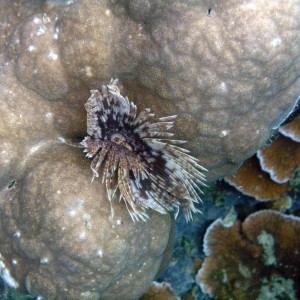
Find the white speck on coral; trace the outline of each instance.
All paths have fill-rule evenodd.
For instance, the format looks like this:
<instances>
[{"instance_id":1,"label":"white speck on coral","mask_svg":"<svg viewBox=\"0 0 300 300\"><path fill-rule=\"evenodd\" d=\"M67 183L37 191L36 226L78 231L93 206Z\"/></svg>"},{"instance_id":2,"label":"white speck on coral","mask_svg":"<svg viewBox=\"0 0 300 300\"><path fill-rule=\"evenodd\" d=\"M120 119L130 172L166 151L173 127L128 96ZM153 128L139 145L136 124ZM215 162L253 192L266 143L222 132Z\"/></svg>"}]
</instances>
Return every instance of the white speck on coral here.
<instances>
[{"instance_id":1,"label":"white speck on coral","mask_svg":"<svg viewBox=\"0 0 300 300\"><path fill-rule=\"evenodd\" d=\"M2 256L0 253L0 276L7 285L11 288L18 288L19 284L16 281L11 275L9 270L7 268L2 260Z\"/></svg>"},{"instance_id":2,"label":"white speck on coral","mask_svg":"<svg viewBox=\"0 0 300 300\"><path fill-rule=\"evenodd\" d=\"M73 217L78 214L78 213L81 209L84 203L84 199L80 198L76 199L75 203L69 207L68 211L68 215L71 217Z\"/></svg>"},{"instance_id":3,"label":"white speck on coral","mask_svg":"<svg viewBox=\"0 0 300 300\"><path fill-rule=\"evenodd\" d=\"M63 136L59 136L58 139L64 143L65 143L65 138Z\"/></svg>"},{"instance_id":4,"label":"white speck on coral","mask_svg":"<svg viewBox=\"0 0 300 300\"><path fill-rule=\"evenodd\" d=\"M260 134L260 130L256 130L256 134Z\"/></svg>"},{"instance_id":5,"label":"white speck on coral","mask_svg":"<svg viewBox=\"0 0 300 300\"><path fill-rule=\"evenodd\" d=\"M17 260L13 259L11 260L13 261L11 261L13 265L17 265L18 264Z\"/></svg>"},{"instance_id":6,"label":"white speck on coral","mask_svg":"<svg viewBox=\"0 0 300 300\"><path fill-rule=\"evenodd\" d=\"M17 238L19 238L21 235L22 234L18 231L16 231L13 236Z\"/></svg>"},{"instance_id":7,"label":"white speck on coral","mask_svg":"<svg viewBox=\"0 0 300 300\"><path fill-rule=\"evenodd\" d=\"M72 211L68 211L70 212L68 213L70 217L73 217L78 213L74 210L70 210Z\"/></svg>"},{"instance_id":8,"label":"white speck on coral","mask_svg":"<svg viewBox=\"0 0 300 300\"><path fill-rule=\"evenodd\" d=\"M98 257L103 258L103 251L100 249L98 249L96 255Z\"/></svg>"},{"instance_id":9,"label":"white speck on coral","mask_svg":"<svg viewBox=\"0 0 300 300\"><path fill-rule=\"evenodd\" d=\"M220 90L225 93L228 91L228 90L227 86L225 82L221 82L220 86Z\"/></svg>"},{"instance_id":10,"label":"white speck on coral","mask_svg":"<svg viewBox=\"0 0 300 300\"><path fill-rule=\"evenodd\" d=\"M245 1L245 4L243 5L245 9L250 9L254 10L257 9L257 6L252 2Z\"/></svg>"},{"instance_id":11,"label":"white speck on coral","mask_svg":"<svg viewBox=\"0 0 300 300\"><path fill-rule=\"evenodd\" d=\"M29 45L28 47L28 51L31 52L36 50L37 48L33 45Z\"/></svg>"},{"instance_id":12,"label":"white speck on coral","mask_svg":"<svg viewBox=\"0 0 300 300\"><path fill-rule=\"evenodd\" d=\"M66 3L66 5L70 5L74 3L74 0L68 0Z\"/></svg>"},{"instance_id":13,"label":"white speck on coral","mask_svg":"<svg viewBox=\"0 0 300 300\"><path fill-rule=\"evenodd\" d=\"M44 34L45 33L47 29L46 26L39 26L36 33L36 36L40 36Z\"/></svg>"},{"instance_id":14,"label":"white speck on coral","mask_svg":"<svg viewBox=\"0 0 300 300\"><path fill-rule=\"evenodd\" d=\"M274 47L275 47L281 44L282 41L281 38L278 37L276 38L271 41L271 45Z\"/></svg>"},{"instance_id":15,"label":"white speck on coral","mask_svg":"<svg viewBox=\"0 0 300 300\"><path fill-rule=\"evenodd\" d=\"M46 119L46 121L50 121L52 119L53 115L51 112L47 112L45 115Z\"/></svg>"},{"instance_id":16,"label":"white speck on coral","mask_svg":"<svg viewBox=\"0 0 300 300\"><path fill-rule=\"evenodd\" d=\"M48 55L49 58L53 60L57 60L58 56L55 52L51 51L50 51Z\"/></svg>"},{"instance_id":17,"label":"white speck on coral","mask_svg":"<svg viewBox=\"0 0 300 300\"><path fill-rule=\"evenodd\" d=\"M61 190L57 190L57 194L61 194Z\"/></svg>"},{"instance_id":18,"label":"white speck on coral","mask_svg":"<svg viewBox=\"0 0 300 300\"><path fill-rule=\"evenodd\" d=\"M224 137L228 135L228 130L222 130L220 136L220 137Z\"/></svg>"},{"instance_id":19,"label":"white speck on coral","mask_svg":"<svg viewBox=\"0 0 300 300\"><path fill-rule=\"evenodd\" d=\"M46 257L42 258L40 260L41 265L42 264L48 264L49 262L48 258Z\"/></svg>"},{"instance_id":20,"label":"white speck on coral","mask_svg":"<svg viewBox=\"0 0 300 300\"><path fill-rule=\"evenodd\" d=\"M84 231L80 232L79 237L80 240L82 240L86 239L86 233L87 232Z\"/></svg>"},{"instance_id":21,"label":"white speck on coral","mask_svg":"<svg viewBox=\"0 0 300 300\"><path fill-rule=\"evenodd\" d=\"M33 22L33 23L38 24L42 23L41 22L41 19L37 17L34 17Z\"/></svg>"},{"instance_id":22,"label":"white speck on coral","mask_svg":"<svg viewBox=\"0 0 300 300\"><path fill-rule=\"evenodd\" d=\"M38 73L37 69L34 69L33 73L36 74Z\"/></svg>"},{"instance_id":23,"label":"white speck on coral","mask_svg":"<svg viewBox=\"0 0 300 300\"><path fill-rule=\"evenodd\" d=\"M106 16L110 16L111 15L111 11L108 9L106 9L105 14Z\"/></svg>"},{"instance_id":24,"label":"white speck on coral","mask_svg":"<svg viewBox=\"0 0 300 300\"><path fill-rule=\"evenodd\" d=\"M55 28L55 33L53 34L53 38L56 39L58 39L58 35L60 30L58 26Z\"/></svg>"},{"instance_id":25,"label":"white speck on coral","mask_svg":"<svg viewBox=\"0 0 300 300\"><path fill-rule=\"evenodd\" d=\"M29 151L30 153L31 154L35 152L41 148L41 146L45 143L39 143L31 147Z\"/></svg>"},{"instance_id":26,"label":"white speck on coral","mask_svg":"<svg viewBox=\"0 0 300 300\"><path fill-rule=\"evenodd\" d=\"M88 214L84 214L83 219L84 217L85 225L86 229L90 230L92 227L91 216Z\"/></svg>"},{"instance_id":27,"label":"white speck on coral","mask_svg":"<svg viewBox=\"0 0 300 300\"><path fill-rule=\"evenodd\" d=\"M87 76L88 77L92 77L93 76L92 67L87 65L86 67L85 65L85 72Z\"/></svg>"},{"instance_id":28,"label":"white speck on coral","mask_svg":"<svg viewBox=\"0 0 300 300\"><path fill-rule=\"evenodd\" d=\"M117 221L116 219L116 224L119 225L123 224L122 223L122 222L119 218Z\"/></svg>"}]
</instances>

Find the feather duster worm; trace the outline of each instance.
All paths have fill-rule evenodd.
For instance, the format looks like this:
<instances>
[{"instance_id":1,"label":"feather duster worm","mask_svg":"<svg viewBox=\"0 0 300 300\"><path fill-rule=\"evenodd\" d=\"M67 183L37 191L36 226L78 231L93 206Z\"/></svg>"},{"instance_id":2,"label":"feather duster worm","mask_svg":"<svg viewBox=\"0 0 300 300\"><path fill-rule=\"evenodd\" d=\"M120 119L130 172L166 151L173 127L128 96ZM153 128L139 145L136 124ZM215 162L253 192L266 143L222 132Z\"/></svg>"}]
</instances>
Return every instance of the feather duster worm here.
<instances>
[{"instance_id":1,"label":"feather duster worm","mask_svg":"<svg viewBox=\"0 0 300 300\"><path fill-rule=\"evenodd\" d=\"M119 199L124 201L133 221L140 219L144 221L148 218L147 209L152 209L163 214L174 210L177 217L180 205L187 221L192 220L192 212L199 212L193 205L201 200L198 194L201 190L199 186L204 185L205 177L201 171L207 170L198 164L198 160L188 154L189 151L178 146L186 141L168 139L174 134L168 131L173 125L173 121L177 116L169 116L157 119L150 109L145 109L138 114L136 105L127 98L121 95L116 84L118 80L112 80L109 85L103 85L101 90L92 90L90 97L85 105L87 112L87 135L81 143L87 153L87 157L92 158L91 167L95 177L99 176L100 165L102 173L102 181L106 187L109 201L112 202L116 192L119 191Z\"/></svg>"}]
</instances>

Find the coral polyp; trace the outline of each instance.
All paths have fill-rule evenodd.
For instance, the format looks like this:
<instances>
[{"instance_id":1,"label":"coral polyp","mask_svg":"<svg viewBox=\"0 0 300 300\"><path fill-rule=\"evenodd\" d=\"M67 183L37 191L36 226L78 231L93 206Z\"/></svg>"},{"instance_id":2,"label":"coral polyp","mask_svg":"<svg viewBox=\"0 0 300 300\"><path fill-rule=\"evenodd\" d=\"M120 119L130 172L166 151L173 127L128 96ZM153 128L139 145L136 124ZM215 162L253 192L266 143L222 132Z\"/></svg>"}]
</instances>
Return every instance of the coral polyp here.
<instances>
[{"instance_id":1,"label":"coral polyp","mask_svg":"<svg viewBox=\"0 0 300 300\"><path fill-rule=\"evenodd\" d=\"M152 209L163 214L174 210L176 217L181 206L187 221L192 220L192 214L199 211L194 204L201 201L199 194L201 185L205 185L205 175L201 172L207 170L200 166L197 159L188 154L188 150L178 146L186 141L169 139L174 135L169 131L173 126L176 115L158 118L148 108L143 110L138 115L136 105L127 98L122 96L116 84L118 80L113 80L107 85L103 85L100 90L92 90L90 97L85 105L87 112L87 135L81 143L87 153L87 157L92 158L91 167L95 177L99 177L99 172L102 171L102 182L106 187L109 201L112 202L116 195L119 194L119 199L124 201L133 221L140 220L146 221L148 217L147 209ZM112 205L112 214L115 212Z\"/></svg>"}]
</instances>

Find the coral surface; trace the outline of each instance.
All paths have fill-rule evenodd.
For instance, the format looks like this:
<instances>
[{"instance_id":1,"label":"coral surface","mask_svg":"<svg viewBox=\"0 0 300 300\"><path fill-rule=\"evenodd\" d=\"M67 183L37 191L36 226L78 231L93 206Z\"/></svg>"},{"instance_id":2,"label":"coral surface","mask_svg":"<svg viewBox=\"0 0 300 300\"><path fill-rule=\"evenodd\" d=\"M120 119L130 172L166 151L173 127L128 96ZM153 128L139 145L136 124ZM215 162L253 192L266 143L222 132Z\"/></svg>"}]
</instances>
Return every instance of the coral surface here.
<instances>
[{"instance_id":1,"label":"coral surface","mask_svg":"<svg viewBox=\"0 0 300 300\"><path fill-rule=\"evenodd\" d=\"M61 144L51 144L41 148L29 157L18 170L18 175L12 185L1 192L0 250L2 267L10 273L2 278L11 287L26 288L30 293L50 299L119 299L125 297L129 299L136 299L144 292L171 255L172 223L169 216L152 213L147 223L141 222L137 224L132 221L123 203L115 202L115 218L110 217L110 205L106 198L105 187L96 182L92 184L89 163L78 149Z\"/></svg>"},{"instance_id":2,"label":"coral surface","mask_svg":"<svg viewBox=\"0 0 300 300\"><path fill-rule=\"evenodd\" d=\"M140 109L150 107L159 116L178 114L178 122L175 128L176 137L188 141L188 147L192 152L209 171L209 179L220 178L234 171L244 160L252 155L265 142L271 128L279 125L292 109L299 96L300 33L299 0L288 0L288 2L261 0L241 1L175 1L118 1L93 0L88 1L43 1L39 4L25 4L19 1L2 1L1 8L3 16L2 45L20 82L31 90L34 103L39 96L51 103L55 124L61 133L84 136L83 105L88 96L89 89L98 87L99 83L108 82L111 77L118 77L123 84L124 94L134 101ZM72 119L65 118L68 113Z\"/></svg>"},{"instance_id":3,"label":"coral surface","mask_svg":"<svg viewBox=\"0 0 300 300\"><path fill-rule=\"evenodd\" d=\"M224 180L241 192L246 195L251 196L258 200L263 201L273 200L277 199L291 188L289 183L279 184L271 180L271 179L268 173L262 171L258 158L254 154L254 156L246 160L238 170L235 176L227 176Z\"/></svg>"},{"instance_id":4,"label":"coral surface","mask_svg":"<svg viewBox=\"0 0 300 300\"><path fill-rule=\"evenodd\" d=\"M146 293L141 298L140 300L180 300L180 298L176 296L170 284L166 282L159 283L159 282L154 281L150 286Z\"/></svg>"},{"instance_id":5,"label":"coral surface","mask_svg":"<svg viewBox=\"0 0 300 300\"><path fill-rule=\"evenodd\" d=\"M300 123L299 121L300 115L299 111L296 111L287 123L279 127L279 134L275 140L269 145L257 151L256 155L245 161L234 176L228 176L224 179L244 194L255 197L258 200L275 200L282 198L283 194L291 189L290 181L293 179L293 173L300 164Z\"/></svg>"},{"instance_id":6,"label":"coral surface","mask_svg":"<svg viewBox=\"0 0 300 300\"><path fill-rule=\"evenodd\" d=\"M216 220L207 230L204 240L204 250L206 257L196 277L196 279L203 292L207 293L215 299L286 299L295 300L300 298L300 255L299 251L300 245L300 241L298 237L300 233L300 218L283 214L272 210L266 210L252 214L242 223L238 220L231 226L226 225L221 219Z\"/></svg>"}]
</instances>

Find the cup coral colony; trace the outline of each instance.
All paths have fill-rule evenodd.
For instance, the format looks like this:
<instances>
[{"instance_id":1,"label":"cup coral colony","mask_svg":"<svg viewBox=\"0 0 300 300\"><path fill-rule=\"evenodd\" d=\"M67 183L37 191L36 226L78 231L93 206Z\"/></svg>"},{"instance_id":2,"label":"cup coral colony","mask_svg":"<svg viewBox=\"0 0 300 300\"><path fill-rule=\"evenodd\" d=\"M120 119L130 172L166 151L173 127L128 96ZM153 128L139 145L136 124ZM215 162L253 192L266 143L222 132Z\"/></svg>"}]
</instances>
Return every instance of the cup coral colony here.
<instances>
[{"instance_id":1,"label":"cup coral colony","mask_svg":"<svg viewBox=\"0 0 300 300\"><path fill-rule=\"evenodd\" d=\"M109 201L112 201L117 191L119 191L119 199L124 201L132 219L145 221L148 217L147 210L149 208L164 214L168 211L175 211L176 217L181 206L183 209L184 215L187 221L192 220L192 212L199 212L193 205L201 200L197 192L201 192L199 185L204 185L205 177L201 171L207 171L204 167L200 166L197 159L188 154L188 150L178 146L186 141L170 139L174 134L168 131L173 127L176 115L158 118L148 108L143 110L138 115L136 105L127 98L122 96L116 84L118 80L111 80L110 85L103 85L100 90L92 90L90 97L85 105L87 112L87 129L88 135L81 143L87 153L87 157L92 158L91 168L95 178L99 176L100 165L102 169L102 183L105 184ZM112 206L112 216L114 211Z\"/></svg>"}]
</instances>

